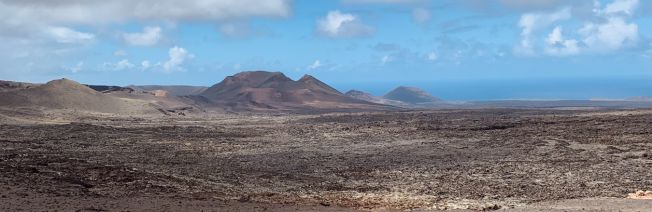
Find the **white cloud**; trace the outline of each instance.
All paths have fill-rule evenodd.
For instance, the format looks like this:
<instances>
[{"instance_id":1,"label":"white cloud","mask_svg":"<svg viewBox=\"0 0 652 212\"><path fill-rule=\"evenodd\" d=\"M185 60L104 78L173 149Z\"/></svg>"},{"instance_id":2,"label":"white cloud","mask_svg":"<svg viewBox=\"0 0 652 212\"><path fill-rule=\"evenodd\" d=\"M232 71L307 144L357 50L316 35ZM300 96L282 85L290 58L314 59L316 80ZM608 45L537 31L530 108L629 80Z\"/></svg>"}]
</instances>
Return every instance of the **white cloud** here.
<instances>
[{"instance_id":1,"label":"white cloud","mask_svg":"<svg viewBox=\"0 0 652 212\"><path fill-rule=\"evenodd\" d=\"M114 63L108 62L102 64L102 69L112 71L137 70L159 70L165 72L183 71L187 70L182 66L185 62L195 57L191 54L185 49L177 46L174 47L170 48L168 52L169 56L167 60L153 64L148 60L144 60L138 64L134 64L129 61L130 60L124 59Z\"/></svg>"},{"instance_id":2,"label":"white cloud","mask_svg":"<svg viewBox=\"0 0 652 212\"><path fill-rule=\"evenodd\" d=\"M512 8L522 10L544 10L553 8L557 7L561 4L569 2L562 0L500 0L501 4L510 8Z\"/></svg>"},{"instance_id":3,"label":"white cloud","mask_svg":"<svg viewBox=\"0 0 652 212\"><path fill-rule=\"evenodd\" d=\"M249 22L241 21L234 21L232 22L228 22L220 24L218 28L219 32L224 36L230 38L240 38L255 37L264 36L269 34L264 28L252 27Z\"/></svg>"},{"instance_id":4,"label":"white cloud","mask_svg":"<svg viewBox=\"0 0 652 212\"><path fill-rule=\"evenodd\" d=\"M80 72L83 68L84 64L85 63L81 61L79 62L74 66L69 68L68 68L72 73L76 73Z\"/></svg>"},{"instance_id":5,"label":"white cloud","mask_svg":"<svg viewBox=\"0 0 652 212\"><path fill-rule=\"evenodd\" d=\"M141 0L137 1L127 0L96 1L92 0L50 0L46 1L26 0L19 1L13 0L0 0L0 20L8 20L4 23L35 23L78 24L91 24L89 25L135 21L218 21L256 16L265 16L284 17L290 14L290 0L192 0L181 1L173 0Z\"/></svg>"},{"instance_id":6,"label":"white cloud","mask_svg":"<svg viewBox=\"0 0 652 212\"><path fill-rule=\"evenodd\" d=\"M323 65L320 60L315 60L312 64L308 66L308 69L312 70L317 69L323 66Z\"/></svg>"},{"instance_id":7,"label":"white cloud","mask_svg":"<svg viewBox=\"0 0 652 212\"><path fill-rule=\"evenodd\" d=\"M222 24L218 29L222 35L224 35L228 37L240 37L245 36L249 34L249 29L247 25L245 25L238 23L225 23L227 24Z\"/></svg>"},{"instance_id":8,"label":"white cloud","mask_svg":"<svg viewBox=\"0 0 652 212\"><path fill-rule=\"evenodd\" d=\"M395 59L389 56L383 56L381 59L381 65L386 65L388 63L393 61Z\"/></svg>"},{"instance_id":9,"label":"white cloud","mask_svg":"<svg viewBox=\"0 0 652 212\"><path fill-rule=\"evenodd\" d=\"M629 16L633 15L635 10L638 6L639 4L639 0L615 0L615 1L611 3L606 5L603 9L598 9L600 8L593 10L597 13L599 13L607 15L629 15ZM596 8L600 6L600 3L596 1L595 3Z\"/></svg>"},{"instance_id":10,"label":"white cloud","mask_svg":"<svg viewBox=\"0 0 652 212\"><path fill-rule=\"evenodd\" d=\"M163 64L163 70L166 72L181 71L185 71L185 70L182 66L184 62L195 57L193 55L189 53L183 48L176 46L169 49L169 60L165 61Z\"/></svg>"},{"instance_id":11,"label":"white cloud","mask_svg":"<svg viewBox=\"0 0 652 212\"><path fill-rule=\"evenodd\" d=\"M423 23L429 21L431 18L431 14L429 10L422 8L414 8L412 12L412 19L417 22L419 23Z\"/></svg>"},{"instance_id":12,"label":"white cloud","mask_svg":"<svg viewBox=\"0 0 652 212\"><path fill-rule=\"evenodd\" d=\"M561 56L574 55L579 53L580 49L579 49L577 40L570 39L568 40L564 39L562 32L562 28L558 26L548 35L545 50L546 54L554 56Z\"/></svg>"},{"instance_id":13,"label":"white cloud","mask_svg":"<svg viewBox=\"0 0 652 212\"><path fill-rule=\"evenodd\" d=\"M589 51L602 53L614 51L619 49L637 44L639 37L639 28L637 24L633 23L628 23L626 19L633 15L638 6L639 2L638 0L616 0L611 3L606 5L604 8L600 8L599 2L596 2L594 12L604 21L587 23L578 31L584 37L583 42L587 47Z\"/></svg>"},{"instance_id":14,"label":"white cloud","mask_svg":"<svg viewBox=\"0 0 652 212\"><path fill-rule=\"evenodd\" d=\"M121 57L127 56L129 54L124 50L119 49L121 50L116 50L113 54L114 56Z\"/></svg>"},{"instance_id":15,"label":"white cloud","mask_svg":"<svg viewBox=\"0 0 652 212\"><path fill-rule=\"evenodd\" d=\"M95 39L95 35L89 33L79 32L69 28L65 27L47 27L47 34L55 41L59 43L68 44L82 44L91 42Z\"/></svg>"},{"instance_id":16,"label":"white cloud","mask_svg":"<svg viewBox=\"0 0 652 212\"><path fill-rule=\"evenodd\" d=\"M118 70L132 69L132 68L136 66L128 61L128 60L125 59L120 61L116 64L115 69Z\"/></svg>"},{"instance_id":17,"label":"white cloud","mask_svg":"<svg viewBox=\"0 0 652 212\"><path fill-rule=\"evenodd\" d=\"M571 9L567 7L551 13L527 13L521 16L518 25L521 29L521 40L519 45L515 49L515 53L518 55L533 55L535 50L534 51L533 37L535 33L539 30L557 22L571 18Z\"/></svg>"},{"instance_id":18,"label":"white cloud","mask_svg":"<svg viewBox=\"0 0 652 212\"><path fill-rule=\"evenodd\" d=\"M140 46L150 46L155 45L160 41L162 37L161 28L159 27L145 27L143 31L144 32L136 33L125 33L123 34L123 38L125 42L131 45Z\"/></svg>"},{"instance_id":19,"label":"white cloud","mask_svg":"<svg viewBox=\"0 0 652 212\"><path fill-rule=\"evenodd\" d=\"M160 62L156 64L152 64L149 60L144 60L138 64L134 64L129 61L130 60L124 59L114 63L110 62L106 62L101 65L104 70L113 71L138 70L150 70L156 67L161 68L158 70L166 68L165 67L165 63L166 65L170 60L166 61L163 63ZM182 69L179 65L184 62L183 61L182 62L178 64L178 66L174 67L173 66L171 71L178 70L182 70ZM168 70L163 70L166 71Z\"/></svg>"},{"instance_id":20,"label":"white cloud","mask_svg":"<svg viewBox=\"0 0 652 212\"><path fill-rule=\"evenodd\" d=\"M427 56L427 60L431 61L435 61L439 58L438 57L437 53L434 52L430 52Z\"/></svg>"},{"instance_id":21,"label":"white cloud","mask_svg":"<svg viewBox=\"0 0 652 212\"><path fill-rule=\"evenodd\" d=\"M317 32L322 35L329 37L357 37L368 36L374 33L374 29L361 23L357 16L347 13L343 13L337 10L333 11L330 11L327 16L317 21Z\"/></svg>"},{"instance_id":22,"label":"white cloud","mask_svg":"<svg viewBox=\"0 0 652 212\"><path fill-rule=\"evenodd\" d=\"M566 8L561 9L552 13L527 13L521 16L520 20L518 25L522 28L522 35L529 35L541 28L545 27L558 21L565 20L571 18L571 12L570 8L566 7Z\"/></svg>"},{"instance_id":23,"label":"white cloud","mask_svg":"<svg viewBox=\"0 0 652 212\"><path fill-rule=\"evenodd\" d=\"M342 0L343 3L350 4L404 4L421 3L425 2L425 0Z\"/></svg>"},{"instance_id":24,"label":"white cloud","mask_svg":"<svg viewBox=\"0 0 652 212\"><path fill-rule=\"evenodd\" d=\"M382 4L391 4L403 6L412 9L411 13L413 21L417 23L423 23L429 21L431 18L431 12L427 8L428 3L429 5L429 0L341 0L342 3L347 4L373 4L377 5Z\"/></svg>"},{"instance_id":25,"label":"white cloud","mask_svg":"<svg viewBox=\"0 0 652 212\"><path fill-rule=\"evenodd\" d=\"M650 43L647 48L647 52L646 50L642 55L643 57L650 58L652 57L652 43Z\"/></svg>"},{"instance_id":26,"label":"white cloud","mask_svg":"<svg viewBox=\"0 0 652 212\"><path fill-rule=\"evenodd\" d=\"M638 0L616 0L603 6L598 1L594 1L592 17L585 22L581 28L575 28L575 30L569 30L566 35L562 33L562 28L559 24L545 37L541 36L537 33L545 29L550 29L550 25L557 23L565 24L563 21L572 18L570 8L566 8L552 13L530 13L522 15L518 25L522 28L521 35L521 42L514 48L516 55L527 55L525 56L537 55L537 51L542 50L545 54L553 56L567 56L581 54L608 53L637 45L639 40L639 26L635 23L627 21L635 12L639 3Z\"/></svg>"},{"instance_id":27,"label":"white cloud","mask_svg":"<svg viewBox=\"0 0 652 212\"><path fill-rule=\"evenodd\" d=\"M607 52L617 50L628 45L634 45L638 40L638 25L633 23L626 23L624 19L620 17L610 17L606 22L597 24L591 23L586 24L579 32L586 37L583 40L584 44L591 50L598 52Z\"/></svg>"},{"instance_id":28,"label":"white cloud","mask_svg":"<svg viewBox=\"0 0 652 212\"><path fill-rule=\"evenodd\" d=\"M335 36L339 34L343 25L349 22L355 21L357 19L354 15L341 13L340 11L332 11L328 13L327 17L319 21L319 30L325 33L330 35Z\"/></svg>"},{"instance_id":29,"label":"white cloud","mask_svg":"<svg viewBox=\"0 0 652 212\"><path fill-rule=\"evenodd\" d=\"M102 29L106 26L122 25L128 23L163 23L173 25L182 22L221 23L237 20L246 21L253 17L285 18L291 14L292 0L188 0L184 1L172 0L110 0L106 1L94 0L0 0L0 61L6 69L11 69L17 76L30 70L55 70L60 69L60 61L69 59L87 48L86 44L92 44L97 37L95 32L87 32L79 29ZM28 67L24 65L33 62L34 65ZM19 58L23 61L18 61L13 58Z\"/></svg>"},{"instance_id":30,"label":"white cloud","mask_svg":"<svg viewBox=\"0 0 652 212\"><path fill-rule=\"evenodd\" d=\"M105 70L113 71L117 71L130 70L136 67L135 65L130 62L126 59L124 59L114 63L110 62L106 62L102 64L102 68Z\"/></svg>"},{"instance_id":31,"label":"white cloud","mask_svg":"<svg viewBox=\"0 0 652 212\"><path fill-rule=\"evenodd\" d=\"M141 62L141 68L142 70L146 70L150 68L151 66L151 65L150 61L146 60L145 60Z\"/></svg>"}]
</instances>

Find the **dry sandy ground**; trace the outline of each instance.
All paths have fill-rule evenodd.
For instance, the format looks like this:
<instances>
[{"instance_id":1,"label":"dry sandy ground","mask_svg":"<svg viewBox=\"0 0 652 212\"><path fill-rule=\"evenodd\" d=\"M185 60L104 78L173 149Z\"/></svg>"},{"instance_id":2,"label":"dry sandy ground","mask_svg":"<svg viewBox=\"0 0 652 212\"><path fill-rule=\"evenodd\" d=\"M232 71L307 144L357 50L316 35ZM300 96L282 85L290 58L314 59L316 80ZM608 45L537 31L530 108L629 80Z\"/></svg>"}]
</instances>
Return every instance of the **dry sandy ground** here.
<instances>
[{"instance_id":1,"label":"dry sandy ground","mask_svg":"<svg viewBox=\"0 0 652 212\"><path fill-rule=\"evenodd\" d=\"M231 115L183 117L114 117L98 114L62 118L47 112L48 118L35 119L22 113L5 113L0 132L0 211L28 210L147 211L277 211L406 210L458 209L530 211L598 209L607 210L644 211L652 207L650 200L625 199L628 194L640 190L652 190L652 112L644 111L453 110L449 111L398 112L314 115Z\"/></svg>"}]
</instances>

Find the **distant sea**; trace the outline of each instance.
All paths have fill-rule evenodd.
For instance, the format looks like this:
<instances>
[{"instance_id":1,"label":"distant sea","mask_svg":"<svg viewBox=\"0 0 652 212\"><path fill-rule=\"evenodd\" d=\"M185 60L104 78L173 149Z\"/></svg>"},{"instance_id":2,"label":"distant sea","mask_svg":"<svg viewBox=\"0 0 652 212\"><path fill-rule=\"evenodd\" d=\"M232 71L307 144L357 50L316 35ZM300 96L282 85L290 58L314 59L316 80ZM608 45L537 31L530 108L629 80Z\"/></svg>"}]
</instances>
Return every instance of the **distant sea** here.
<instances>
[{"instance_id":1,"label":"distant sea","mask_svg":"<svg viewBox=\"0 0 652 212\"><path fill-rule=\"evenodd\" d=\"M449 101L500 100L514 99L521 100L579 100L602 99L622 99L641 96L652 96L652 78L597 78L593 79L581 78L567 79L516 79L500 80L496 79L486 80L438 80L426 82L394 82L372 83L331 83L334 87L343 92L353 89L361 90L379 96L383 95L398 86L412 86L421 88L435 96Z\"/></svg>"}]
</instances>

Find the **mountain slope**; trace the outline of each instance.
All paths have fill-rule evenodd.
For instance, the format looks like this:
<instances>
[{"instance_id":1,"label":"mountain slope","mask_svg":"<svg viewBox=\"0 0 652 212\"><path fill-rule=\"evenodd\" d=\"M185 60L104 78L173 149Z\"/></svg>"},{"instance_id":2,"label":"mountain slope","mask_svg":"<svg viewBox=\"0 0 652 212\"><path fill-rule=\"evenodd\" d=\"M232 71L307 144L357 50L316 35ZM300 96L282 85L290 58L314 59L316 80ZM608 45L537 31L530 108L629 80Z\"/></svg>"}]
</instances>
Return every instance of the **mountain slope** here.
<instances>
[{"instance_id":1,"label":"mountain slope","mask_svg":"<svg viewBox=\"0 0 652 212\"><path fill-rule=\"evenodd\" d=\"M198 95L207 89L207 87L201 86L195 86L175 85L133 85L128 87L136 90L153 91L151 92L158 91L165 91L171 96L179 96Z\"/></svg>"},{"instance_id":2,"label":"mountain slope","mask_svg":"<svg viewBox=\"0 0 652 212\"><path fill-rule=\"evenodd\" d=\"M233 76L226 77L223 81L207 89L199 95L218 105L228 107L235 110L257 110L261 109L272 110L313 109L361 109L380 108L383 106L355 99L346 96L330 86L311 76L307 75L296 81L286 77L282 72L250 71L239 73Z\"/></svg>"},{"instance_id":3,"label":"mountain slope","mask_svg":"<svg viewBox=\"0 0 652 212\"><path fill-rule=\"evenodd\" d=\"M384 95L386 99L399 101L411 104L415 104L430 103L437 102L441 101L441 100L416 87L411 87L401 86L397 88Z\"/></svg>"},{"instance_id":4,"label":"mountain slope","mask_svg":"<svg viewBox=\"0 0 652 212\"><path fill-rule=\"evenodd\" d=\"M70 109L88 111L113 113L128 112L137 112L152 111L153 109L144 102L130 101L110 96L96 91L86 86L71 80L65 79L51 81L45 84L12 91L0 92L0 106L9 107L39 107L51 109Z\"/></svg>"},{"instance_id":5,"label":"mountain slope","mask_svg":"<svg viewBox=\"0 0 652 212\"><path fill-rule=\"evenodd\" d=\"M361 100L379 104L395 106L400 107L410 107L411 105L407 103L399 101L387 99L386 98L374 96L368 93L361 91L355 90L351 90L344 94L349 97Z\"/></svg>"}]
</instances>

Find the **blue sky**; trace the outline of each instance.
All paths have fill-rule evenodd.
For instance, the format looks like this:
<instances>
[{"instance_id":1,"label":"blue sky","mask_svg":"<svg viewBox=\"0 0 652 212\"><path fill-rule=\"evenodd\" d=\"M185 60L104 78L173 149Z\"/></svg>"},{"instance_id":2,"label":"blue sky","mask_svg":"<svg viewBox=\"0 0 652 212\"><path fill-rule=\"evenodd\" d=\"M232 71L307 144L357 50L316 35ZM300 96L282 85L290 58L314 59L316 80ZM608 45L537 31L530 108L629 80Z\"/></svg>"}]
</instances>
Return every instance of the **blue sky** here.
<instances>
[{"instance_id":1,"label":"blue sky","mask_svg":"<svg viewBox=\"0 0 652 212\"><path fill-rule=\"evenodd\" d=\"M0 63L5 65L0 70L0 79L39 82L64 77L90 84L166 84L213 85L229 75L248 70L281 71L293 78L311 74L343 91L354 88L380 94L398 85L420 86L436 95L453 100L521 98L622 98L652 94L652 50L652 2L636 0L529 0L293 0L192 0L90 1L80 0L24 1L0 0Z\"/></svg>"}]
</instances>

